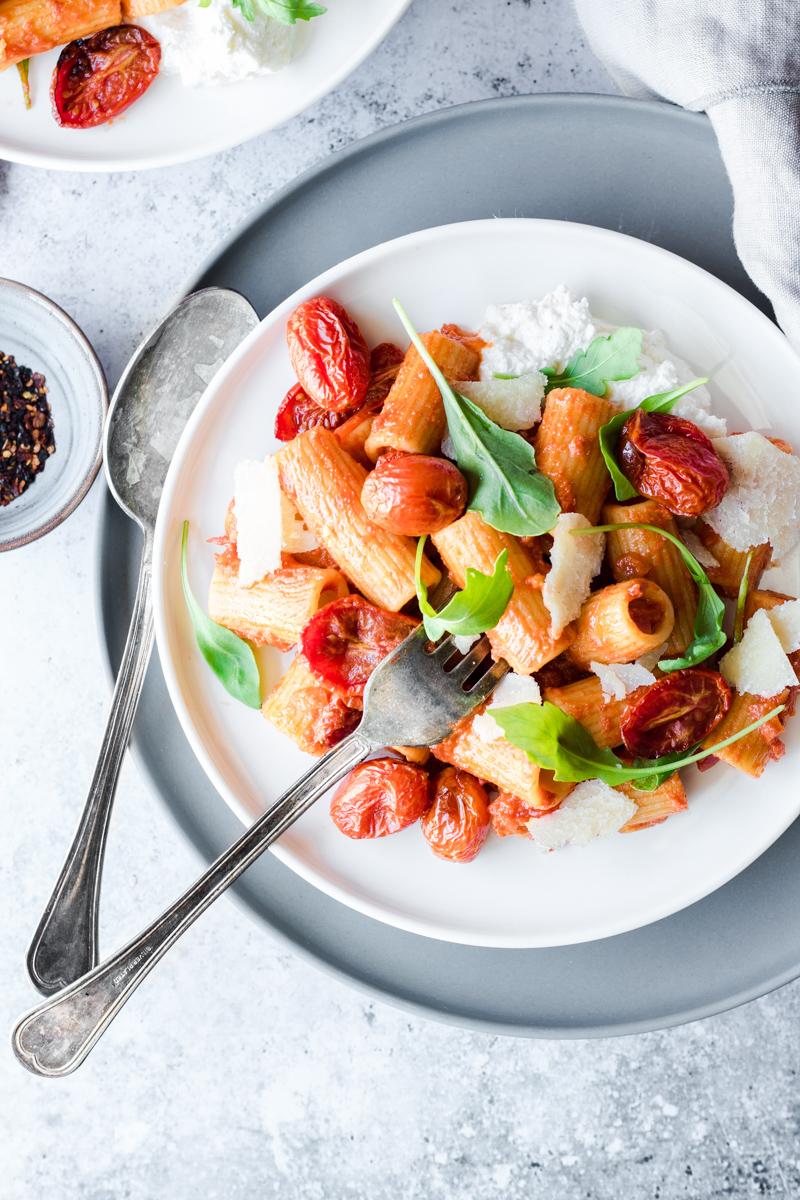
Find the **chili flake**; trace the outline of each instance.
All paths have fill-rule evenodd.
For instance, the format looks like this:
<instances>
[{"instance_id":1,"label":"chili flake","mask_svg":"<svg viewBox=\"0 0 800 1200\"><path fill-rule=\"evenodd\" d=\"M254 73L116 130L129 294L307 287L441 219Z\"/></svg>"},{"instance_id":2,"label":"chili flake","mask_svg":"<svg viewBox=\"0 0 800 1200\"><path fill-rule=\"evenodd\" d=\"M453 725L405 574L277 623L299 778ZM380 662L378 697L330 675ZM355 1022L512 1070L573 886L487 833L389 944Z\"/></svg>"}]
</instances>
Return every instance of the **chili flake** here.
<instances>
[{"instance_id":1,"label":"chili flake","mask_svg":"<svg viewBox=\"0 0 800 1200\"><path fill-rule=\"evenodd\" d=\"M4 507L20 496L44 468L47 458L55 452L52 415L44 376L16 363L15 358L0 351L0 507Z\"/></svg>"}]
</instances>

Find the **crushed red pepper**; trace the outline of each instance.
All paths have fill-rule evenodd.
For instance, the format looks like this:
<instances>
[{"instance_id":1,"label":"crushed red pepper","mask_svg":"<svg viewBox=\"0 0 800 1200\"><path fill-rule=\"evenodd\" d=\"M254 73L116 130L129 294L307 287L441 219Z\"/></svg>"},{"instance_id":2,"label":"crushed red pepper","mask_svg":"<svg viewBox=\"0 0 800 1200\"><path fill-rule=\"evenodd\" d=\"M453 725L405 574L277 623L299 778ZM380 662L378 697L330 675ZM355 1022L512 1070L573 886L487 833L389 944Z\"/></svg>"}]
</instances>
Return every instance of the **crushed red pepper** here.
<instances>
[{"instance_id":1,"label":"crushed red pepper","mask_svg":"<svg viewBox=\"0 0 800 1200\"><path fill-rule=\"evenodd\" d=\"M52 412L47 397L47 388L44 376L16 363L15 358L0 351L0 507L4 507L21 496L45 465L47 458L55 452Z\"/></svg>"}]
</instances>

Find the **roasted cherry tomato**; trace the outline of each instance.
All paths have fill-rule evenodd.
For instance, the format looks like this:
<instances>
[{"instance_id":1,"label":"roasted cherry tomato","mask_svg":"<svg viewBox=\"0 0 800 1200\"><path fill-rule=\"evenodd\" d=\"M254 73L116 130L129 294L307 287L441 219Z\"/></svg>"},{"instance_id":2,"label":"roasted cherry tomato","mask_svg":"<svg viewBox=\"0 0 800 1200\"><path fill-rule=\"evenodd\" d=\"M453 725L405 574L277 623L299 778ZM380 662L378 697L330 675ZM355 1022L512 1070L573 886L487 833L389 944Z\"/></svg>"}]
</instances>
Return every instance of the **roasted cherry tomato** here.
<instances>
[{"instance_id":1,"label":"roasted cherry tomato","mask_svg":"<svg viewBox=\"0 0 800 1200\"><path fill-rule=\"evenodd\" d=\"M673 515L698 516L719 504L729 484L728 470L707 435L693 423L668 413L649 413L637 408L623 425L619 443L618 456L621 469L640 495L661 502Z\"/></svg>"},{"instance_id":2,"label":"roasted cherry tomato","mask_svg":"<svg viewBox=\"0 0 800 1200\"><path fill-rule=\"evenodd\" d=\"M323 408L308 397L299 382L290 388L280 405L275 419L274 432L276 438L281 441L289 441L299 434L319 425L332 430L342 424L350 415L347 411L331 412Z\"/></svg>"},{"instance_id":3,"label":"roasted cherry tomato","mask_svg":"<svg viewBox=\"0 0 800 1200\"><path fill-rule=\"evenodd\" d=\"M429 806L430 782L427 772L420 766L388 758L378 758L361 764L354 769L338 787L331 801L330 811L332 819L341 832L353 839L382 837L399 831L418 820Z\"/></svg>"},{"instance_id":4,"label":"roasted cherry tomato","mask_svg":"<svg viewBox=\"0 0 800 1200\"><path fill-rule=\"evenodd\" d=\"M118 116L145 92L158 74L162 50L157 40L145 30L135 25L118 25L70 43L61 52L52 78L51 97L56 120L62 127L87 128L100 125Z\"/></svg>"},{"instance_id":5,"label":"roasted cherry tomato","mask_svg":"<svg viewBox=\"0 0 800 1200\"><path fill-rule=\"evenodd\" d=\"M362 485L361 501L368 517L381 528L393 533L415 537L435 533L460 517L464 512L468 497L467 481L457 467L446 459L425 455L390 451L380 457Z\"/></svg>"},{"instance_id":6,"label":"roasted cherry tomato","mask_svg":"<svg viewBox=\"0 0 800 1200\"><path fill-rule=\"evenodd\" d=\"M374 669L383 658L411 633L418 623L411 618L383 610L359 596L351 595L333 601L320 609L304 628L301 642L303 651L313 671L328 682L344 689L350 694L360 695Z\"/></svg>"},{"instance_id":7,"label":"roasted cherry tomato","mask_svg":"<svg viewBox=\"0 0 800 1200\"><path fill-rule=\"evenodd\" d=\"M372 350L370 356L370 379L365 398L365 405L382 405L395 380L404 357L403 351L394 343L381 343Z\"/></svg>"},{"instance_id":8,"label":"roasted cherry tomato","mask_svg":"<svg viewBox=\"0 0 800 1200\"><path fill-rule=\"evenodd\" d=\"M370 354L365 341L356 323L342 306L331 298L322 296L310 299L300 304L291 315L287 323L287 340L291 362L298 379L307 396L326 411L335 413L352 411L364 402L370 380Z\"/></svg>"},{"instance_id":9,"label":"roasted cherry tomato","mask_svg":"<svg viewBox=\"0 0 800 1200\"><path fill-rule=\"evenodd\" d=\"M621 720L621 732L624 745L633 756L645 758L654 758L677 752L685 752L702 740L717 726L727 712L731 702L731 689L719 672L706 668L688 668L668 674L654 683L633 693L627 701Z\"/></svg>"},{"instance_id":10,"label":"roasted cherry tomato","mask_svg":"<svg viewBox=\"0 0 800 1200\"><path fill-rule=\"evenodd\" d=\"M475 858L487 836L490 824L490 815L485 788L473 775L450 766L445 768L435 779L432 805L422 818L422 832L431 849L438 857L454 862L468 862Z\"/></svg>"}]
</instances>

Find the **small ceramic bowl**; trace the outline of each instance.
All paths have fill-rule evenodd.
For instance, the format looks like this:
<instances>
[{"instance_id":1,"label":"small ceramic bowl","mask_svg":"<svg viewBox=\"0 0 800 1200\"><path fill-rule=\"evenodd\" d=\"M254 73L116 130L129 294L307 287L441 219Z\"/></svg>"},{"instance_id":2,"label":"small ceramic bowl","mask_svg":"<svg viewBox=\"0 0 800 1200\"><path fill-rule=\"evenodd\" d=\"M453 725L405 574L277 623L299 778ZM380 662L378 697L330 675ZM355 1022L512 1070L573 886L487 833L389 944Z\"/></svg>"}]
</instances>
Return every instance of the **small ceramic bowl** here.
<instances>
[{"instance_id":1,"label":"small ceramic bowl","mask_svg":"<svg viewBox=\"0 0 800 1200\"><path fill-rule=\"evenodd\" d=\"M54 529L82 502L99 470L102 457L102 433L109 395L102 367L85 335L64 311L45 296L20 283L0 277L0 351L13 356L19 364L45 376L53 419L53 428L56 450L22 496L0 509L0 552L23 546Z\"/></svg>"}]
</instances>

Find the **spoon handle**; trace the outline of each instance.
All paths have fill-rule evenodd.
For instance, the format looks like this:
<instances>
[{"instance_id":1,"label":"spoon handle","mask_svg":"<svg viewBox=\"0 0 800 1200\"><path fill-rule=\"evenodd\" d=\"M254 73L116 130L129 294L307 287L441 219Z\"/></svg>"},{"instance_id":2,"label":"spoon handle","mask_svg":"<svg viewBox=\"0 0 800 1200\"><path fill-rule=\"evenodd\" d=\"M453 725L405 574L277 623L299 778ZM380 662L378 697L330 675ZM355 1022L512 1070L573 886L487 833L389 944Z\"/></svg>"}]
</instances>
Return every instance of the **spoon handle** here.
<instances>
[{"instance_id":1,"label":"spoon handle","mask_svg":"<svg viewBox=\"0 0 800 1200\"><path fill-rule=\"evenodd\" d=\"M148 538L145 543L129 631L113 694L110 711L94 774L79 825L56 885L45 908L28 952L27 963L29 975L39 991L48 996L91 970L98 958L98 907L102 869L108 823L120 770L141 691L153 643L151 546Z\"/></svg>"},{"instance_id":2,"label":"spoon handle","mask_svg":"<svg viewBox=\"0 0 800 1200\"><path fill-rule=\"evenodd\" d=\"M370 745L356 730L312 766L272 807L217 859L191 887L136 938L58 995L50 998L19 1020L13 1034L13 1049L20 1062L34 1074L62 1077L79 1066L139 984L186 930L316 799L369 753Z\"/></svg>"}]
</instances>

